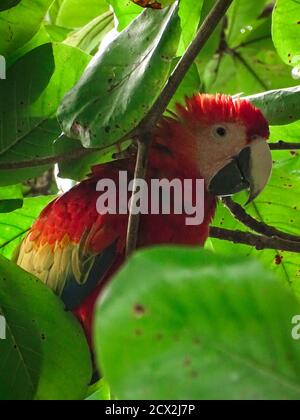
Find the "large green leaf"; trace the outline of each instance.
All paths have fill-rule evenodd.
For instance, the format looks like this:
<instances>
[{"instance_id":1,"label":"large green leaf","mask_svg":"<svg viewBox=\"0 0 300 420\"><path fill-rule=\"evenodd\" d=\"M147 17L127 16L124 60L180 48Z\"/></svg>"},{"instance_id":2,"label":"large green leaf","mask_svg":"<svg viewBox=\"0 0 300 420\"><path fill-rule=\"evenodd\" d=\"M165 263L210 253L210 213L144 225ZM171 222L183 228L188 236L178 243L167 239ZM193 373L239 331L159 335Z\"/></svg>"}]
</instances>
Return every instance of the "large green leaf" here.
<instances>
[{"instance_id":1,"label":"large green leaf","mask_svg":"<svg viewBox=\"0 0 300 420\"><path fill-rule=\"evenodd\" d=\"M80 139L84 147L106 147L114 144L136 127L152 106L162 89L169 75L172 62L178 46L179 31L179 21L176 4L172 7L161 10L147 10L116 38L104 52L95 56L81 79L74 89L69 92L64 99L58 113L64 132L70 137Z\"/></svg>"},{"instance_id":2,"label":"large green leaf","mask_svg":"<svg viewBox=\"0 0 300 420\"><path fill-rule=\"evenodd\" d=\"M42 196L44 197L30 198L25 198L23 204L22 208L8 214L0 214L0 254L7 258L11 258L14 252L42 210L49 202L56 197L50 196Z\"/></svg>"},{"instance_id":3,"label":"large green leaf","mask_svg":"<svg viewBox=\"0 0 300 420\"><path fill-rule=\"evenodd\" d=\"M12 52L23 45L32 38L34 34L38 31L40 25L47 11L53 0L22 0L17 6L13 8L0 13L0 55L8 56Z\"/></svg>"},{"instance_id":4,"label":"large green leaf","mask_svg":"<svg viewBox=\"0 0 300 420\"><path fill-rule=\"evenodd\" d=\"M280 286L269 272L250 259L237 256L223 257L199 249L171 248L158 248L137 253L110 284L97 306L95 330L96 348L100 367L111 387L112 393L122 399L300 399L300 343L291 339L292 319L300 310L299 304L289 292ZM117 347L112 347L112 343L117 343Z\"/></svg>"},{"instance_id":5,"label":"large green leaf","mask_svg":"<svg viewBox=\"0 0 300 420\"><path fill-rule=\"evenodd\" d=\"M73 316L65 311L62 302L54 295L52 291L35 278L1 256L0 261L0 314L5 317L7 326L7 339L0 341L0 400L7 400L72 400L84 398L91 376L91 364L89 350L83 331Z\"/></svg>"},{"instance_id":6,"label":"large green leaf","mask_svg":"<svg viewBox=\"0 0 300 420\"><path fill-rule=\"evenodd\" d=\"M9 70L7 80L0 81L0 111L2 126L0 137L0 169L2 164L24 163L28 162L28 168L15 171L14 169L0 171L0 185L13 184L25 179L41 174L47 167L37 164L40 159L50 158L54 156L53 142L57 138L61 131L56 119L54 118L57 107L65 93L76 83L89 61L90 57L78 49L62 44L45 44L31 51L15 63Z\"/></svg>"},{"instance_id":7,"label":"large green leaf","mask_svg":"<svg viewBox=\"0 0 300 420\"><path fill-rule=\"evenodd\" d=\"M300 73L300 45L299 41L300 37L300 3L296 0L277 0L273 15L273 26L272 30L273 40L279 54L284 62L294 67L298 66Z\"/></svg>"}]
</instances>

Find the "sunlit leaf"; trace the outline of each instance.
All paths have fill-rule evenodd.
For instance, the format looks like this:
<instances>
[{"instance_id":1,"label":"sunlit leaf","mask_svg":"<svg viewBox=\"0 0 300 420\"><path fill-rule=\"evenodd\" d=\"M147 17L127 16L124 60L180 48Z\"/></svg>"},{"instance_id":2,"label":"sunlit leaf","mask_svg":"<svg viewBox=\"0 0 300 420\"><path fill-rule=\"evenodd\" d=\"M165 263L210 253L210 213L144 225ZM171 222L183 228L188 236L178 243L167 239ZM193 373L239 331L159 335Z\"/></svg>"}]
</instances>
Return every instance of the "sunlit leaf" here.
<instances>
[{"instance_id":1,"label":"sunlit leaf","mask_svg":"<svg viewBox=\"0 0 300 420\"><path fill-rule=\"evenodd\" d=\"M292 319L300 310L300 306L290 292L282 287L267 270L251 259L233 254L227 257L206 252L200 249L170 248L157 248L137 253L111 282L97 307L95 329L96 347L99 365L113 392L119 399L232 399L236 400L253 399L300 399L300 362L299 343L291 339ZM112 342L118 344L112 351Z\"/></svg>"},{"instance_id":2,"label":"sunlit leaf","mask_svg":"<svg viewBox=\"0 0 300 420\"><path fill-rule=\"evenodd\" d=\"M173 59L177 51L179 36L179 22L176 5L159 11L148 9L137 19L110 44L106 51L96 55L77 85L66 95L58 112L58 117L67 136L80 139L84 147L107 147L117 142L135 128L151 108L162 89L169 75Z\"/></svg>"}]
</instances>

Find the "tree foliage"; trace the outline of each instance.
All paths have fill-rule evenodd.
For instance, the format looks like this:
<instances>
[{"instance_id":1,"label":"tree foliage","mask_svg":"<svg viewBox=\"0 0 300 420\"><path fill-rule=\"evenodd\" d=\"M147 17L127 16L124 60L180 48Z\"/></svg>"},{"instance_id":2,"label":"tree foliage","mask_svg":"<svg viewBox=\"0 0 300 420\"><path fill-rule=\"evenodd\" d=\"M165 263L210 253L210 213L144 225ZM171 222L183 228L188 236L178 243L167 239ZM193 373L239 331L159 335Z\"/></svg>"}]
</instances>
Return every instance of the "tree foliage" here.
<instances>
[{"instance_id":1,"label":"tree foliage","mask_svg":"<svg viewBox=\"0 0 300 420\"><path fill-rule=\"evenodd\" d=\"M0 80L0 312L7 320L8 338L0 342L0 399L109 399L111 394L118 398L213 399L271 398L300 399L299 343L291 338L292 318L300 313L300 202L300 160L300 3L292 0L253 0L235 0L186 74L169 105L170 110L187 95L197 92L222 93L246 97L264 112L271 126L270 146L273 150L274 165L272 178L263 194L246 208L248 224L238 211L234 215L224 203L220 203L214 223L220 235L212 235L205 249L161 248L140 252L132 258L108 286L105 298L99 301L96 312L95 335L97 365L106 378L88 388L92 369L86 341L76 320L64 311L61 301L33 277L19 269L12 260L13 253L39 213L58 191L51 175L49 183L35 198L31 183L57 166L61 178L81 181L88 175L92 165L112 160L113 154L131 143L134 132L151 110L177 64L215 3L214 0L149 1L107 0L5 0L0 5L0 54L6 60L6 78ZM235 244L228 231L237 231L245 240ZM271 238L278 247L262 246L261 238ZM235 203L245 204L245 195L234 196ZM253 241L246 244L250 233Z\"/></svg>"}]
</instances>

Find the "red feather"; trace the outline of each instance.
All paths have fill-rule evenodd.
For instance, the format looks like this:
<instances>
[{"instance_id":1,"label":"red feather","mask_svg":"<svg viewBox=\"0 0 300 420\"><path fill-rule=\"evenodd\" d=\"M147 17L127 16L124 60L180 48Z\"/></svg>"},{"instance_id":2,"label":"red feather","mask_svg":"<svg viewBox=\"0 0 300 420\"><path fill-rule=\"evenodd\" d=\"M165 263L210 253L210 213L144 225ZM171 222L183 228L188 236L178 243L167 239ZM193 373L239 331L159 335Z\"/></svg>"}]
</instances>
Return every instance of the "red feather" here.
<instances>
[{"instance_id":1,"label":"red feather","mask_svg":"<svg viewBox=\"0 0 300 420\"><path fill-rule=\"evenodd\" d=\"M260 110L252 105L248 100L238 99L235 100L230 96L219 94L218 95L198 94L189 99L188 97L186 100L186 106L178 105L177 108L178 113L182 120L182 122L188 125L194 125L200 122L205 122L211 124L225 122L239 122L246 126L249 141L254 136L260 136L264 138L269 138L269 128L268 123Z\"/></svg>"}]
</instances>

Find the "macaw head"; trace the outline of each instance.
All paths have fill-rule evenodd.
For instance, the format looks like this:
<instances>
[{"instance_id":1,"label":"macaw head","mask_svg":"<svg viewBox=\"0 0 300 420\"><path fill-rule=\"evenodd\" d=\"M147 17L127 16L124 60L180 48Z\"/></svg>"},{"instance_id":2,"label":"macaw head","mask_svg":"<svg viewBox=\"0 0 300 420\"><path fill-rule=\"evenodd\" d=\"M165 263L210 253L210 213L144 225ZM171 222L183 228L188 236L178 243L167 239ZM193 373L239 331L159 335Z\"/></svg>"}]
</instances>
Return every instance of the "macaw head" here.
<instances>
[{"instance_id":1,"label":"macaw head","mask_svg":"<svg viewBox=\"0 0 300 420\"><path fill-rule=\"evenodd\" d=\"M185 143L184 150L187 155L192 156L193 164L198 166L199 172L205 181L207 189L213 196L229 196L244 190L249 190L249 202L255 199L266 186L272 171L272 158L270 149L267 143L269 132L268 124L261 111L253 106L249 101L241 99L235 100L231 97L226 95L215 95L199 94L187 100L185 106L178 105L176 122L168 124L175 130L175 136Z\"/></svg>"}]
</instances>

